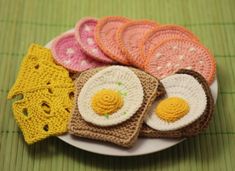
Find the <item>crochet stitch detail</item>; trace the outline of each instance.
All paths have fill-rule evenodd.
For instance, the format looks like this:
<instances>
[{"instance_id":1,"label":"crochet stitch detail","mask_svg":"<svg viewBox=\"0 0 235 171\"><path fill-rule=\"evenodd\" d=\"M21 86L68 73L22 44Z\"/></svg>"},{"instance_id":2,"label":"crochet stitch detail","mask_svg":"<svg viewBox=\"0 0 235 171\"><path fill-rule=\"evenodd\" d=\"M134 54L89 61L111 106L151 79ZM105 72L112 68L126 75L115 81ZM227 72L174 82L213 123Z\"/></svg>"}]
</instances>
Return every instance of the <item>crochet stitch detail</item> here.
<instances>
[{"instance_id":1,"label":"crochet stitch detail","mask_svg":"<svg viewBox=\"0 0 235 171\"><path fill-rule=\"evenodd\" d=\"M198 119L202 116L204 111L206 110L207 100L205 92L202 86L193 76L185 74L175 74L162 79L161 81L166 91L167 96L162 99L155 101L150 110L148 117L146 117L145 123L152 128L159 131L170 131L177 130L184 127L189 125ZM173 122L169 122L162 119L157 115L155 113L155 109L158 104L164 99L168 98L171 97L177 97L182 98L186 101L190 107L190 109L188 113L179 119Z\"/></svg>"},{"instance_id":2,"label":"crochet stitch detail","mask_svg":"<svg viewBox=\"0 0 235 171\"><path fill-rule=\"evenodd\" d=\"M116 91L109 89L102 89L95 94L92 99L92 108L97 114L101 115L105 115L105 114L109 115L114 113L118 111L123 105L123 99L121 95L121 94Z\"/></svg>"},{"instance_id":3,"label":"crochet stitch detail","mask_svg":"<svg viewBox=\"0 0 235 171\"><path fill-rule=\"evenodd\" d=\"M177 74L185 74L193 76L202 86L204 91L205 91L207 100L206 108L203 113L201 117L200 117L195 121L189 125L179 129L171 131L158 131L154 129L153 129L145 124L143 124L141 131L140 136L151 137L160 138L158 137L165 138L170 138L189 137L194 136L200 133L207 128L210 121L212 117L214 109L214 102L210 88L206 81L204 77L195 71L182 69L178 71L177 70Z\"/></svg>"},{"instance_id":4,"label":"crochet stitch detail","mask_svg":"<svg viewBox=\"0 0 235 171\"><path fill-rule=\"evenodd\" d=\"M95 125L102 126L111 126L119 124L125 121L134 115L141 106L143 101L144 91L143 93L143 88L139 79L137 75L133 71L126 67L113 65L106 68L97 73L88 80L84 85L79 95L78 100L78 108L81 115L84 120ZM92 97L98 92L104 89L109 89L114 90L119 92L123 99L123 105L121 108L111 115L107 115L105 112L105 116L109 116L108 119L102 116L97 114L92 108Z\"/></svg>"},{"instance_id":5,"label":"crochet stitch detail","mask_svg":"<svg viewBox=\"0 0 235 171\"><path fill-rule=\"evenodd\" d=\"M169 122L173 122L179 119L185 115L189 112L189 106L187 102L183 99L178 97L170 97L160 102L158 106L156 108L155 112L160 118Z\"/></svg>"},{"instance_id":6,"label":"crochet stitch detail","mask_svg":"<svg viewBox=\"0 0 235 171\"><path fill-rule=\"evenodd\" d=\"M140 70L134 69L135 68L130 68L138 77L143 87L144 93L144 97L142 105L134 115L126 121L114 126L106 127L102 127L91 124L85 121L82 117L77 105L73 105L74 107L69 125L69 132L74 135L91 139L101 140L107 142L111 142L119 145L125 147L130 147L134 145L139 134L140 128L147 113L148 108L150 107L156 96L161 95L157 91L158 87L160 83L157 79L150 75ZM96 68L84 72L79 76L75 83L76 90L75 95L76 104L77 104L79 100L78 97L84 85L89 80L95 75L104 70L104 68ZM121 82L116 82L114 83L118 84ZM125 84L122 81L121 85Z\"/></svg>"},{"instance_id":7,"label":"crochet stitch detail","mask_svg":"<svg viewBox=\"0 0 235 171\"><path fill-rule=\"evenodd\" d=\"M53 59L50 50L47 49L39 45L34 44L30 46L27 54L24 58L22 63L20 69L17 79L14 85L11 89L8 95L8 99L13 98L18 95L22 95L24 98L13 103L13 110L14 116L17 122L23 133L25 141L29 144L33 143L52 135L56 135L61 134L67 131L67 125L70 114L71 109L73 104L72 97L74 90L74 86L72 81L69 77L69 73L63 68L53 63Z\"/></svg>"}]
</instances>

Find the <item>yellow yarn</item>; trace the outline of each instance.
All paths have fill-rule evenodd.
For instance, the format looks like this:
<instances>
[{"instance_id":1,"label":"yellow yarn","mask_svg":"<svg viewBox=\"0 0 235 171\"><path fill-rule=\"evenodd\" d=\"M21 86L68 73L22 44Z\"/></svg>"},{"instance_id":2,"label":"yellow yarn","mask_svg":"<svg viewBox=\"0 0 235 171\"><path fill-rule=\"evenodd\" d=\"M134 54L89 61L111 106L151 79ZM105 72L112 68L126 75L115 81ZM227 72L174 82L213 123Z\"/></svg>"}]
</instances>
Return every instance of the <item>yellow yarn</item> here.
<instances>
[{"instance_id":1,"label":"yellow yarn","mask_svg":"<svg viewBox=\"0 0 235 171\"><path fill-rule=\"evenodd\" d=\"M119 92L109 89L103 89L99 91L92 97L92 108L97 114L102 115L110 115L114 113L120 109L123 105L123 99Z\"/></svg>"},{"instance_id":2,"label":"yellow yarn","mask_svg":"<svg viewBox=\"0 0 235 171\"><path fill-rule=\"evenodd\" d=\"M39 45L33 44L29 49L27 54L23 60L20 69L17 79L14 85L11 89L8 95L8 99L18 95L23 95L23 99L17 101L13 104L13 108L14 116L17 122L23 133L26 142L30 144L38 141L52 135L56 135L64 133L67 131L67 126L68 120L70 116L70 112L73 105L73 101L70 96L74 91L74 85L71 79L70 79L68 71L64 69L64 68L53 63L53 59L50 50L43 47Z\"/></svg>"},{"instance_id":3,"label":"yellow yarn","mask_svg":"<svg viewBox=\"0 0 235 171\"><path fill-rule=\"evenodd\" d=\"M179 119L188 113L190 108L189 107L188 103L183 99L178 97L170 97L160 102L156 108L155 112L160 118L169 122L173 122Z\"/></svg>"},{"instance_id":4,"label":"yellow yarn","mask_svg":"<svg viewBox=\"0 0 235 171\"><path fill-rule=\"evenodd\" d=\"M27 54L30 55L35 55L39 58L44 60L52 62L53 61L52 54L50 49L44 48L44 47L37 44L31 44L28 50Z\"/></svg>"}]
</instances>

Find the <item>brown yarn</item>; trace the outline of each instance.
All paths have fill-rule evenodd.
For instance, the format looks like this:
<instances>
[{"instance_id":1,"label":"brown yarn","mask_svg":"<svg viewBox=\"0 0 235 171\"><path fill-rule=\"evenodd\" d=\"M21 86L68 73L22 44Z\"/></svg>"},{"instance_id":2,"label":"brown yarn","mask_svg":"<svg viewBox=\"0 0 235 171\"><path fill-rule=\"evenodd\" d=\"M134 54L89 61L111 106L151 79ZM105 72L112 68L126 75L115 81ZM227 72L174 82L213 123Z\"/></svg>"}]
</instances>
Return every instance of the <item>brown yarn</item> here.
<instances>
[{"instance_id":1,"label":"brown yarn","mask_svg":"<svg viewBox=\"0 0 235 171\"><path fill-rule=\"evenodd\" d=\"M142 105L136 113L131 118L124 122L120 124L114 126L104 127L100 127L87 122L83 120L80 114L77 106L77 102L78 96L83 86L88 80L90 78L95 74L106 67L97 68L86 71L80 74L76 81L75 85L76 89L75 96L75 106L73 110L71 119L69 125L69 132L74 135L81 137L99 140L109 142L125 147L132 147L136 140L138 136L146 114L148 109L151 105L154 100L155 100L156 96L162 94L157 92L159 82L156 78L138 69L130 68L138 77L140 80L144 90L144 99ZM161 88L162 90L162 85Z\"/></svg>"},{"instance_id":2,"label":"brown yarn","mask_svg":"<svg viewBox=\"0 0 235 171\"><path fill-rule=\"evenodd\" d=\"M159 84L157 90L157 99L164 97L166 93L165 89L162 83L159 81Z\"/></svg>"},{"instance_id":3,"label":"brown yarn","mask_svg":"<svg viewBox=\"0 0 235 171\"><path fill-rule=\"evenodd\" d=\"M69 74L70 78L74 81L78 78L81 73L79 72L74 73L70 72Z\"/></svg>"},{"instance_id":4,"label":"brown yarn","mask_svg":"<svg viewBox=\"0 0 235 171\"><path fill-rule=\"evenodd\" d=\"M187 74L193 76L202 86L205 92L207 99L207 105L205 110L202 116L191 124L185 127L178 130L170 131L158 131L151 128L145 124L143 124L140 134L140 136L146 137L165 138L174 138L187 137L194 136L200 133L206 128L207 128L210 120L211 120L214 109L214 101L211 93L210 88L206 81L200 74L196 72L191 70L182 69L175 73L180 74Z\"/></svg>"}]
</instances>

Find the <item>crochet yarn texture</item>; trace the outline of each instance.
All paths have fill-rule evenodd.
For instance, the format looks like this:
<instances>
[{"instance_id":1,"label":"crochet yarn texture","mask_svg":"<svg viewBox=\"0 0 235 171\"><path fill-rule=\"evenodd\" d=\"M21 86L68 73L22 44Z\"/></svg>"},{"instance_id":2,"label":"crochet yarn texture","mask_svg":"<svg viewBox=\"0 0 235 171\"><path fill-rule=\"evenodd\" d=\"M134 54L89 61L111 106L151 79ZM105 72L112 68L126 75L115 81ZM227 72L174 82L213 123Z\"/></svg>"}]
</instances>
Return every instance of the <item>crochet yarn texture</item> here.
<instances>
[{"instance_id":1,"label":"crochet yarn texture","mask_svg":"<svg viewBox=\"0 0 235 171\"><path fill-rule=\"evenodd\" d=\"M109 89L103 89L99 91L92 97L92 108L97 114L102 115L109 115L114 113L120 109L123 105L123 99L120 93L116 91Z\"/></svg>"},{"instance_id":2,"label":"crochet yarn texture","mask_svg":"<svg viewBox=\"0 0 235 171\"><path fill-rule=\"evenodd\" d=\"M153 129L145 124L143 124L140 134L140 135L145 137L172 138L188 137L197 135L198 134L204 130L208 125L212 117L214 109L214 101L208 84L204 77L195 71L182 69L178 71L177 70L177 74L184 74L189 75L193 77L200 83L202 87L205 92L207 100L206 108L201 116L196 120L190 124L186 126L176 130L166 131L161 131L154 129Z\"/></svg>"},{"instance_id":3,"label":"crochet yarn texture","mask_svg":"<svg viewBox=\"0 0 235 171\"><path fill-rule=\"evenodd\" d=\"M154 129L162 131L175 130L186 126L190 124L201 116L206 108L207 101L206 99L206 95L203 89L201 84L192 76L185 74L177 74L166 77L162 80L161 81L163 85L165 88L167 96L163 98L166 99L173 97L176 97L183 98L188 104L190 108L189 112L183 117L173 122L170 122L163 120L155 114L154 110L159 104L162 100L157 100L153 105L146 120L145 120L148 126L152 127Z\"/></svg>"},{"instance_id":4,"label":"crochet yarn texture","mask_svg":"<svg viewBox=\"0 0 235 171\"><path fill-rule=\"evenodd\" d=\"M107 16L109 17L104 17L99 20L95 28L95 36L94 34L95 40L98 45L106 55L107 55L112 59L123 64L128 65L129 63L125 55L122 53L120 48L116 39L116 33L117 31L121 26L129 21L127 18L119 16Z\"/></svg>"},{"instance_id":5,"label":"crochet yarn texture","mask_svg":"<svg viewBox=\"0 0 235 171\"><path fill-rule=\"evenodd\" d=\"M139 42L139 48L141 52L141 57L144 59L146 59L150 54L154 48L158 46L163 42L170 39L187 39L197 41L199 41L197 37L191 32L185 28L180 26L174 25L161 25L145 34L143 39Z\"/></svg>"},{"instance_id":6,"label":"crochet yarn texture","mask_svg":"<svg viewBox=\"0 0 235 171\"><path fill-rule=\"evenodd\" d=\"M109 126L118 124L132 117L141 106L142 105L144 93L143 92L143 88L139 79L133 71L126 67L120 66L115 66L115 65L106 68L92 76L84 85L79 95L78 100L78 108L84 120L93 124L101 126ZM105 113L101 115L97 114L93 109L94 105L92 105L93 100L97 93L107 93L107 90L104 92L104 89L107 89L118 92L121 99L123 99L123 104L121 108L119 106L115 106L121 109L117 110L109 116L109 113ZM107 103L116 105L114 99L110 99ZM109 105L105 107L107 112L113 107L111 107L108 111ZM105 96L101 98L107 98L105 94ZM104 108L104 105L99 107ZM104 99L102 100L104 103Z\"/></svg>"},{"instance_id":7,"label":"crochet yarn texture","mask_svg":"<svg viewBox=\"0 0 235 171\"><path fill-rule=\"evenodd\" d=\"M185 115L189 112L189 107L188 103L184 99L177 97L171 97L164 100L162 100L156 108L155 112L158 117L164 120L169 122L173 122L179 119Z\"/></svg>"},{"instance_id":8,"label":"crochet yarn texture","mask_svg":"<svg viewBox=\"0 0 235 171\"><path fill-rule=\"evenodd\" d=\"M69 74L64 68L53 63L53 59L50 50L43 47L39 45L32 44L29 49L27 54L24 58L22 63L20 69L17 79L14 85L9 92L8 97L10 99L20 95L24 97L23 98L13 103L13 110L14 116L17 122L23 133L25 141L29 144L33 143L52 135L56 135L64 133L67 131L67 125L73 103L72 98L73 100L74 85L72 81L69 77Z\"/></svg>"},{"instance_id":9,"label":"crochet yarn texture","mask_svg":"<svg viewBox=\"0 0 235 171\"><path fill-rule=\"evenodd\" d=\"M137 75L143 87L144 93L144 97L143 102L141 106L135 114L129 119L119 124L112 126L106 127L102 127L88 123L82 117L78 109L78 105L75 105L73 110L71 119L69 125L69 132L74 135L81 137L109 142L125 147L129 147L133 146L139 134L140 129L143 123L144 118L148 109L156 97L162 94L157 91L160 85L158 80L152 76L142 71L133 68L129 68ZM75 87L76 89L75 94L76 104L78 101L78 97L84 84L93 76L105 68L96 68L98 69L93 69L83 72L78 78L75 83Z\"/></svg>"},{"instance_id":10,"label":"crochet yarn texture","mask_svg":"<svg viewBox=\"0 0 235 171\"><path fill-rule=\"evenodd\" d=\"M100 48L98 46L94 39L94 30L97 24L98 20L99 19L89 17L85 17L85 18L80 19L77 23L75 27L75 36L77 41L84 52L92 58L101 62L108 63L114 63L114 61L104 54Z\"/></svg>"},{"instance_id":11,"label":"crochet yarn texture","mask_svg":"<svg viewBox=\"0 0 235 171\"><path fill-rule=\"evenodd\" d=\"M186 69L195 71L199 73L207 80L208 84L212 84L214 80L216 71L216 62L214 57L207 48L198 42L193 41L195 40L179 39L172 39L162 42L159 46L155 46L150 54L147 58L145 64L145 71L158 78L161 79L173 74L180 69Z\"/></svg>"},{"instance_id":12,"label":"crochet yarn texture","mask_svg":"<svg viewBox=\"0 0 235 171\"><path fill-rule=\"evenodd\" d=\"M135 21L132 21L125 24L118 29L116 34L116 38L120 48L123 53L127 58L129 62L130 63L134 66L141 68L145 67L144 66L144 61L142 57L140 55L140 51L138 45L138 44L147 32L152 30L158 26L156 22L149 20L139 20Z\"/></svg>"}]
</instances>

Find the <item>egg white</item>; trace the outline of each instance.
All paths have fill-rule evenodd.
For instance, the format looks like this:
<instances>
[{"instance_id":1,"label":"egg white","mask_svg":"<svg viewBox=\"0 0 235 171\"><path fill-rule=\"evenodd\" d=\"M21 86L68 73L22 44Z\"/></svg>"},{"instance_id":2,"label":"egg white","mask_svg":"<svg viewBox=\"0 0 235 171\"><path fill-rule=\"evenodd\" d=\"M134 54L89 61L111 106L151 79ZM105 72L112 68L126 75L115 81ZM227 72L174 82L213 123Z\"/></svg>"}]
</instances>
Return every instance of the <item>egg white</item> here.
<instances>
[{"instance_id":1,"label":"egg white","mask_svg":"<svg viewBox=\"0 0 235 171\"><path fill-rule=\"evenodd\" d=\"M167 77L161 80L162 83L165 88L166 92L166 97L162 98L164 99L157 100L154 102L145 120L145 123L152 128L156 130L163 131L170 131L179 129L184 127L190 124L199 118L203 113L206 108L207 102L207 98L204 90L202 86L193 76L186 74L176 74ZM189 105L190 109L188 113L186 115L179 119L173 122L168 122L162 119L156 115L155 111L156 107L159 103L159 102L168 97L179 97L184 99Z\"/></svg>"},{"instance_id":2,"label":"egg white","mask_svg":"<svg viewBox=\"0 0 235 171\"><path fill-rule=\"evenodd\" d=\"M125 121L134 115L139 108L140 108L143 101L144 93L143 88L139 79L132 70L126 67L120 66L110 66L100 71L91 77L84 85L78 97L78 108L81 115L84 120L93 124L100 126L110 126L118 124ZM108 118L95 113L91 106L92 98L98 91L103 89L109 89L122 92L120 93L126 93L126 96L122 95L124 102L123 106L116 112L108 116ZM116 83L121 82L121 85Z\"/></svg>"}]
</instances>

